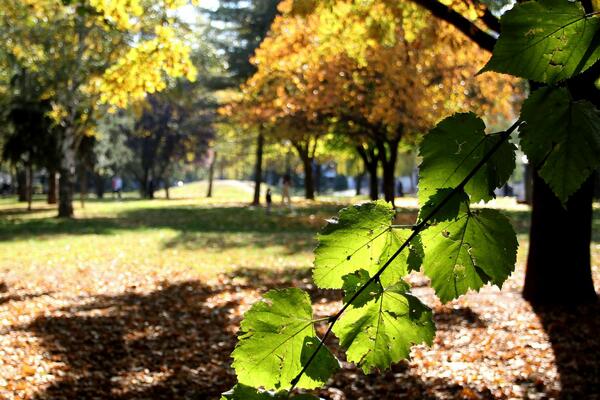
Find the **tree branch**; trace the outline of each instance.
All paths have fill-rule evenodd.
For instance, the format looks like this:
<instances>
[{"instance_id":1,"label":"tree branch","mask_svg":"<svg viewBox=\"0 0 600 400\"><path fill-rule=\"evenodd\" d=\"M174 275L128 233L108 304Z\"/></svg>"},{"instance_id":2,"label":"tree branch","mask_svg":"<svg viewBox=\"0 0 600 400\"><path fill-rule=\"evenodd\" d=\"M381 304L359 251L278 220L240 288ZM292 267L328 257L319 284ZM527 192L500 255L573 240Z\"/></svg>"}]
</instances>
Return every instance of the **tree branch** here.
<instances>
[{"instance_id":1,"label":"tree branch","mask_svg":"<svg viewBox=\"0 0 600 400\"><path fill-rule=\"evenodd\" d=\"M436 0L410 0L413 2L423 7L431 12L436 17L449 23L462 32L480 47L487 51L492 52L497 39L492 35L486 32L477 26L471 21L458 12ZM488 22L493 23L488 16L484 21L489 27Z\"/></svg>"},{"instance_id":2,"label":"tree branch","mask_svg":"<svg viewBox=\"0 0 600 400\"><path fill-rule=\"evenodd\" d=\"M302 369L294 379L290 382L292 386L288 392L288 396L294 389L302 376L306 371L320 350L324 345L324 343L332 331L335 324L346 310L366 289L369 285L377 280L394 260L410 243L419 233L427 227L430 220L436 214L445 206L456 193L463 190L465 186L473 177L490 159L500 147L510 136L513 131L517 129L522 122L521 120L517 120L511 127L501 133L500 139L482 158L457 186L450 191L432 210L429 214L422 219L418 224L414 226L411 234L377 272L359 288L337 313L329 318L329 327L321 340Z\"/></svg>"},{"instance_id":3,"label":"tree branch","mask_svg":"<svg viewBox=\"0 0 600 400\"><path fill-rule=\"evenodd\" d=\"M486 7L484 13L480 18L483 23L489 28L499 34L501 29L500 21L498 17L497 17Z\"/></svg>"}]
</instances>

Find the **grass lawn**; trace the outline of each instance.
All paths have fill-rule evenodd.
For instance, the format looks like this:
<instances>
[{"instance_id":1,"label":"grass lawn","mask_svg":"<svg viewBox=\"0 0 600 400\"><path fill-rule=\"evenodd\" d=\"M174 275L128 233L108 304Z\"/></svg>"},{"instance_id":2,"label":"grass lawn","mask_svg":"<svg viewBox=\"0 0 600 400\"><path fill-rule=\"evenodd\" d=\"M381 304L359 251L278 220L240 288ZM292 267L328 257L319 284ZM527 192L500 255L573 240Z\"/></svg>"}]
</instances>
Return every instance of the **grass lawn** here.
<instances>
[{"instance_id":1,"label":"grass lawn","mask_svg":"<svg viewBox=\"0 0 600 400\"><path fill-rule=\"evenodd\" d=\"M218 398L218 393L230 387L234 379L229 357L242 313L268 288L294 285L310 290L317 303L316 312L326 314L338 306L338 294L313 289L309 272L317 230L340 208L356 199L329 197L310 203L297 199L292 210L276 206L269 216L263 208L247 206L253 190L246 182L216 181L214 198L202 198L207 188L202 184L192 184L171 190L171 199L138 200L132 192L121 199L88 200L83 208L77 203L75 220L55 219L56 211L37 198L30 213L11 198L0 199L0 399L67 399ZM331 399L387 398L401 392L407 398L538 398L556 396L570 373L575 383L577 374L562 370L551 350L552 335L547 335L547 320L534 313L520 298L529 214L528 208L502 198L491 205L506 210L519 235L520 245L517 270L501 291L492 287L444 306L436 302L423 275L410 277L417 294L434 308L439 333L433 348L415 347L411 363L402 363L386 374L363 378L353 366L343 363L343 369L320 395ZM594 224L595 241L592 248L596 288L600 283L600 244L598 240L600 217L596 209ZM399 199L399 223L413 223L417 212L415 199Z\"/></svg>"}]
</instances>

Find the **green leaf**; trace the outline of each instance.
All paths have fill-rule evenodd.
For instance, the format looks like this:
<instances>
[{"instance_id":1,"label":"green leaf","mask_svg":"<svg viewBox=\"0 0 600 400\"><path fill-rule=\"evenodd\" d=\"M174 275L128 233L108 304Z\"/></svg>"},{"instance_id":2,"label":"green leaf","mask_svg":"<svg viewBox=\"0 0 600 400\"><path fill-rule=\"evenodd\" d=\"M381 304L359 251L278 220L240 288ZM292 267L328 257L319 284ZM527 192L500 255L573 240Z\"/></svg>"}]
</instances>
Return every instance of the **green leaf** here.
<instances>
[{"instance_id":1,"label":"green leaf","mask_svg":"<svg viewBox=\"0 0 600 400\"><path fill-rule=\"evenodd\" d=\"M404 281L399 282L384 289L379 284L367 289L372 298L360 304L351 304L334 326L333 332L339 337L341 346L347 350L347 360L356 363L366 374L375 369L386 369L392 364L408 357L412 344L426 343L431 344L435 333L431 310L415 297L407 293L409 287ZM362 271L355 276L362 278L363 284L370 278L366 271Z\"/></svg>"},{"instance_id":2,"label":"green leaf","mask_svg":"<svg viewBox=\"0 0 600 400\"><path fill-rule=\"evenodd\" d=\"M418 201L422 206L440 189L455 187L468 175L484 156L501 138L497 135L485 135L485 123L473 113L459 113L443 120L426 135L420 147L420 155L423 159L420 168ZM465 186L465 191L470 197L472 202L494 199L494 190L502 185L507 181L515 166L514 146L507 141L501 145L496 154L481 168Z\"/></svg>"},{"instance_id":3,"label":"green leaf","mask_svg":"<svg viewBox=\"0 0 600 400\"><path fill-rule=\"evenodd\" d=\"M347 303L370 278L369 274L366 270L362 269L353 273L343 276L344 303ZM358 308L365 304L379 294L379 290L380 284L374 281L354 299L353 306Z\"/></svg>"},{"instance_id":4,"label":"green leaf","mask_svg":"<svg viewBox=\"0 0 600 400\"><path fill-rule=\"evenodd\" d=\"M391 225L395 213L391 205L382 201L377 201L342 209L337 220L330 222L318 236L319 244L315 251L315 257L313 275L315 283L322 288L343 288L343 276L365 268L372 276L383 265L402 244L411 233L410 229L392 229ZM390 264L381 277L382 282L388 283L397 281L407 273L407 263L408 251L402 253Z\"/></svg>"},{"instance_id":5,"label":"green leaf","mask_svg":"<svg viewBox=\"0 0 600 400\"><path fill-rule=\"evenodd\" d=\"M501 17L501 32L490 60L481 72L492 71L510 74L540 82L553 83L567 79L590 68L600 57L600 20L597 15L585 17L585 11L579 1L555 0L540 0L520 3Z\"/></svg>"},{"instance_id":6,"label":"green leaf","mask_svg":"<svg viewBox=\"0 0 600 400\"><path fill-rule=\"evenodd\" d=\"M273 290L266 293L263 300L253 305L245 314L238 337L239 341L232 355L234 360L233 367L241 384L268 389L282 390L291 387L291 382L301 370L319 342L314 329L311 303L308 294L300 289L291 288L282 290ZM322 347L317 355L297 384L299 388L313 388L323 385L329 377L339 366L337 361L326 347Z\"/></svg>"},{"instance_id":7,"label":"green leaf","mask_svg":"<svg viewBox=\"0 0 600 400\"><path fill-rule=\"evenodd\" d=\"M422 264L424 253L421 240L418 235L412 239L409 246L409 254L407 260L408 271L419 271Z\"/></svg>"},{"instance_id":8,"label":"green leaf","mask_svg":"<svg viewBox=\"0 0 600 400\"><path fill-rule=\"evenodd\" d=\"M548 184L559 199L564 203L582 184L600 164L600 113L589 101L573 101L567 89L546 87L533 92L523 105L521 116L526 123L520 130L521 145L529 160L538 170L540 175Z\"/></svg>"},{"instance_id":9,"label":"green leaf","mask_svg":"<svg viewBox=\"0 0 600 400\"><path fill-rule=\"evenodd\" d=\"M514 269L518 244L515 233L508 219L496 210L484 209L462 213L457 219L450 222L444 222L428 228L421 233L424 249L423 271L430 278L436 293L442 302L446 302L465 293L470 289L477 290L489 281L500 287Z\"/></svg>"},{"instance_id":10,"label":"green leaf","mask_svg":"<svg viewBox=\"0 0 600 400\"><path fill-rule=\"evenodd\" d=\"M282 400L286 399L297 400L319 400L319 398L308 394L304 394L288 397L286 392L275 393L268 391L264 391L248 386L241 384L237 384L230 390L222 394L220 400L269 400L278 399Z\"/></svg>"},{"instance_id":11,"label":"green leaf","mask_svg":"<svg viewBox=\"0 0 600 400\"><path fill-rule=\"evenodd\" d=\"M421 220L431 215L428 222L434 224L440 222L454 219L458 216L460 211L465 211L469 203L469 198L463 190L456 191L451 188L446 188L442 189L438 189L427 201L421 208L419 212L419 219ZM450 197L445 204L434 214L432 213L446 197Z\"/></svg>"}]
</instances>

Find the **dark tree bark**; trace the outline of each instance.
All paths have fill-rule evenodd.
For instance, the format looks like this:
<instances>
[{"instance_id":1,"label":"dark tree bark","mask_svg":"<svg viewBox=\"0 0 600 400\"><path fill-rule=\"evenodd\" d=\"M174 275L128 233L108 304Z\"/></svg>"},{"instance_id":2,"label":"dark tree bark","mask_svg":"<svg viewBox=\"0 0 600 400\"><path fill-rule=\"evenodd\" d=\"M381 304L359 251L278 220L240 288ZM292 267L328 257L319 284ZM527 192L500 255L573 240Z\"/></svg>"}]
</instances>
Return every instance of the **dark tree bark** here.
<instances>
[{"instance_id":1,"label":"dark tree bark","mask_svg":"<svg viewBox=\"0 0 600 400\"><path fill-rule=\"evenodd\" d=\"M104 198L105 188L105 183L104 178L101 174L97 173L96 172L94 182L95 180L95 189L96 195L98 199L102 199Z\"/></svg>"},{"instance_id":2,"label":"dark tree bark","mask_svg":"<svg viewBox=\"0 0 600 400\"><path fill-rule=\"evenodd\" d=\"M16 168L16 181L18 201L21 202L27 202L27 174L26 169Z\"/></svg>"},{"instance_id":3,"label":"dark tree bark","mask_svg":"<svg viewBox=\"0 0 600 400\"><path fill-rule=\"evenodd\" d=\"M313 162L312 158L308 157L304 157L302 160L304 170L305 178L304 182L305 196L306 200L315 200L315 186L313 170Z\"/></svg>"},{"instance_id":4,"label":"dark tree bark","mask_svg":"<svg viewBox=\"0 0 600 400\"><path fill-rule=\"evenodd\" d=\"M377 144L379 151L379 159L381 163L383 171L383 186L384 198L387 202L391 202L395 206L395 171L398 153L398 149L399 139L392 139L394 140L378 141Z\"/></svg>"},{"instance_id":5,"label":"dark tree bark","mask_svg":"<svg viewBox=\"0 0 600 400\"><path fill-rule=\"evenodd\" d=\"M459 30L484 50L492 52L496 41L495 37L480 28L472 21L466 18L461 14L437 0L410 0L430 11L436 17L449 23ZM482 20L487 26L499 33L500 26L496 18L489 11L484 14Z\"/></svg>"},{"instance_id":6,"label":"dark tree bark","mask_svg":"<svg viewBox=\"0 0 600 400\"><path fill-rule=\"evenodd\" d=\"M524 188L524 203L531 205L533 201L533 179L532 168L530 164L526 164L524 167L524 176L523 180Z\"/></svg>"},{"instance_id":7,"label":"dark tree bark","mask_svg":"<svg viewBox=\"0 0 600 400\"><path fill-rule=\"evenodd\" d=\"M213 157L209 166L208 177L208 187L206 197L208 198L212 197L213 193L213 189L214 171L217 158L217 153L215 150L213 153Z\"/></svg>"},{"instance_id":8,"label":"dark tree bark","mask_svg":"<svg viewBox=\"0 0 600 400\"><path fill-rule=\"evenodd\" d=\"M171 181L167 178L165 178L164 180L163 178L163 183L165 194L166 199L169 200L170 198L170 186L169 181Z\"/></svg>"},{"instance_id":9,"label":"dark tree bark","mask_svg":"<svg viewBox=\"0 0 600 400\"><path fill-rule=\"evenodd\" d=\"M361 145L358 145L356 149L359 155L363 161L365 168L369 175L369 196L371 200L377 200L379 192L378 187L377 170L378 164L378 160L377 156L373 147L366 149Z\"/></svg>"},{"instance_id":10,"label":"dark tree bark","mask_svg":"<svg viewBox=\"0 0 600 400\"><path fill-rule=\"evenodd\" d=\"M144 170L140 182L140 194L142 198L147 199L154 199L154 195L156 188L156 184L153 172L150 168L144 168Z\"/></svg>"},{"instance_id":11,"label":"dark tree bark","mask_svg":"<svg viewBox=\"0 0 600 400\"><path fill-rule=\"evenodd\" d=\"M48 174L48 184L47 203L50 204L56 204L57 202L57 174L55 170L50 170Z\"/></svg>"},{"instance_id":12,"label":"dark tree bark","mask_svg":"<svg viewBox=\"0 0 600 400\"><path fill-rule=\"evenodd\" d=\"M577 192L570 197L565 209L544 181L533 171L533 202L529 250L525 283L522 295L534 305L555 304L571 305L598 301L592 280L590 251L592 222L592 207L595 177L593 173ZM569 81L569 90L575 99L584 99L593 103L596 107L600 107L600 91L595 87L594 82L600 74L600 63L596 63L593 67ZM591 12L591 5L583 3L587 10Z\"/></svg>"},{"instance_id":13,"label":"dark tree bark","mask_svg":"<svg viewBox=\"0 0 600 400\"><path fill-rule=\"evenodd\" d=\"M148 182L146 193L146 196L144 196L148 199L154 199L155 192L156 188L156 184L155 179L151 176Z\"/></svg>"},{"instance_id":14,"label":"dark tree bark","mask_svg":"<svg viewBox=\"0 0 600 400\"><path fill-rule=\"evenodd\" d=\"M296 142L292 141L292 144L296 150L302 162L305 177L304 181L305 197L308 200L315 200L315 184L314 177L313 164L314 158L309 148L309 144L307 143Z\"/></svg>"},{"instance_id":15,"label":"dark tree bark","mask_svg":"<svg viewBox=\"0 0 600 400\"><path fill-rule=\"evenodd\" d=\"M594 178L590 177L579 190L569 199L565 209L547 184L535 173L533 183L533 202L529 249L523 297L534 305L551 304L575 304L593 302L597 299L592 280L590 255L593 187Z\"/></svg>"},{"instance_id":16,"label":"dark tree bark","mask_svg":"<svg viewBox=\"0 0 600 400\"><path fill-rule=\"evenodd\" d=\"M73 188L74 186L73 173L67 169L60 168L59 187L59 211L58 216L61 218L70 218L74 215L72 202L73 198Z\"/></svg>"},{"instance_id":17,"label":"dark tree bark","mask_svg":"<svg viewBox=\"0 0 600 400\"><path fill-rule=\"evenodd\" d=\"M366 170L362 170L360 173L355 176L355 187L356 193L355 191L356 196L359 196L361 194L362 186L362 181L366 172L364 171Z\"/></svg>"},{"instance_id":18,"label":"dark tree bark","mask_svg":"<svg viewBox=\"0 0 600 400\"><path fill-rule=\"evenodd\" d=\"M322 167L319 163L315 162L314 164L313 162L314 169L313 167L314 175L314 179L315 191L320 194L322 190L322 184L323 186L322 177Z\"/></svg>"},{"instance_id":19,"label":"dark tree bark","mask_svg":"<svg viewBox=\"0 0 600 400\"><path fill-rule=\"evenodd\" d=\"M369 196L371 200L377 200L379 197L378 176L377 175L377 164L368 167L369 173Z\"/></svg>"},{"instance_id":20,"label":"dark tree bark","mask_svg":"<svg viewBox=\"0 0 600 400\"><path fill-rule=\"evenodd\" d=\"M33 187L33 165L31 161L30 160L27 164L27 174L26 172L27 186L26 190L27 192L27 210L30 211L32 210Z\"/></svg>"},{"instance_id":21,"label":"dark tree bark","mask_svg":"<svg viewBox=\"0 0 600 400\"><path fill-rule=\"evenodd\" d=\"M253 198L252 205L260 205L260 191L262 179L263 150L264 144L264 136L262 132L258 134L256 146L256 155L254 173L254 193Z\"/></svg>"}]
</instances>

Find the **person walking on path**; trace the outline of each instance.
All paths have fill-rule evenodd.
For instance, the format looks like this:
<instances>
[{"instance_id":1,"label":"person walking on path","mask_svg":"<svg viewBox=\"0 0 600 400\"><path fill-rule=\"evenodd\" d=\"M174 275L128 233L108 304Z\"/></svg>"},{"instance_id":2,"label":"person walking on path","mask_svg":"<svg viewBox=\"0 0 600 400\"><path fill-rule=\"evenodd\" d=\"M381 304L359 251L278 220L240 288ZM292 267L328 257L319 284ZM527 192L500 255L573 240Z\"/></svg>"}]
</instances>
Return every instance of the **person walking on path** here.
<instances>
[{"instance_id":1,"label":"person walking on path","mask_svg":"<svg viewBox=\"0 0 600 400\"><path fill-rule=\"evenodd\" d=\"M118 199L121 199L121 194L123 183L123 182L120 176L114 176L112 180L113 199L115 194L117 195Z\"/></svg>"},{"instance_id":2,"label":"person walking on path","mask_svg":"<svg viewBox=\"0 0 600 400\"><path fill-rule=\"evenodd\" d=\"M270 188L267 188L266 195L266 214L270 214L271 210L272 202L272 193Z\"/></svg>"},{"instance_id":3,"label":"person walking on path","mask_svg":"<svg viewBox=\"0 0 600 400\"><path fill-rule=\"evenodd\" d=\"M267 214L271 214L271 204L273 204L273 195L271 192L271 188L269 187L267 187L267 193L265 196L265 198L267 202Z\"/></svg>"}]
</instances>

